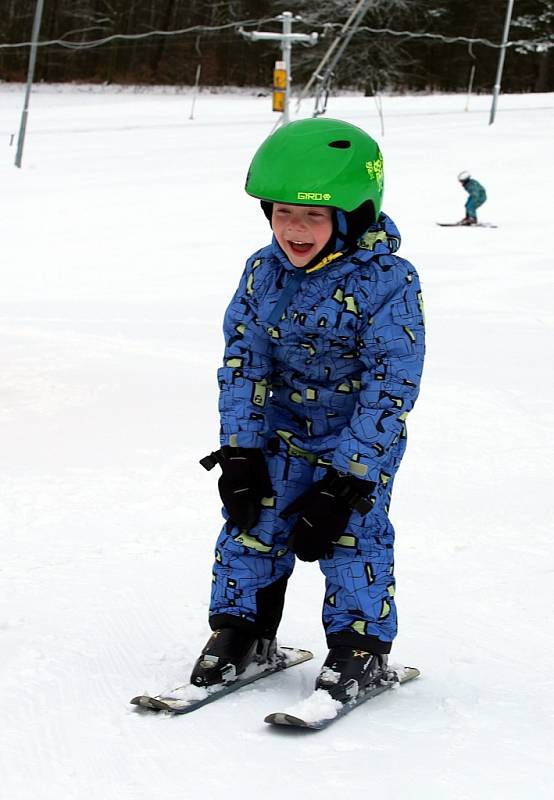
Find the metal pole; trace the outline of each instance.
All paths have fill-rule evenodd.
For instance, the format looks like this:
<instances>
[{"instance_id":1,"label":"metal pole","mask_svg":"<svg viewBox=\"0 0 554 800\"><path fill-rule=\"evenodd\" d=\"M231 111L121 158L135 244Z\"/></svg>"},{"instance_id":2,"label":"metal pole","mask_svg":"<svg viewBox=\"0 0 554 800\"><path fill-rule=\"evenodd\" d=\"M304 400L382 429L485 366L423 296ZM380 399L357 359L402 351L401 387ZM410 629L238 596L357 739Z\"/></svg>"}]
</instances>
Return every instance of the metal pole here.
<instances>
[{"instance_id":1,"label":"metal pole","mask_svg":"<svg viewBox=\"0 0 554 800\"><path fill-rule=\"evenodd\" d=\"M476 69L474 63L471 67L469 80L467 94L466 103L464 111L467 112L469 109L469 103L472 92L473 83Z\"/></svg>"},{"instance_id":2,"label":"metal pole","mask_svg":"<svg viewBox=\"0 0 554 800\"><path fill-rule=\"evenodd\" d=\"M322 76L322 72L323 68L335 50L339 45L355 19L359 15L356 27L359 25L371 0L360 0L355 7L326 52L314 71L308 82L305 86L297 100L297 111L301 102L307 94L315 80L320 80Z\"/></svg>"},{"instance_id":3,"label":"metal pole","mask_svg":"<svg viewBox=\"0 0 554 800\"><path fill-rule=\"evenodd\" d=\"M383 138L385 134L384 121L384 116L383 112L382 97L376 93L374 93L374 97L379 116L381 125L381 135Z\"/></svg>"},{"instance_id":4,"label":"metal pole","mask_svg":"<svg viewBox=\"0 0 554 800\"><path fill-rule=\"evenodd\" d=\"M20 126L16 156L15 162L15 166L21 168L22 157L25 135L27 121L30 96L36 61L37 49L37 45L40 29L43 10L44 0L37 0L32 31L32 38L29 61L26 91Z\"/></svg>"},{"instance_id":5,"label":"metal pole","mask_svg":"<svg viewBox=\"0 0 554 800\"><path fill-rule=\"evenodd\" d=\"M466 113L469 109L470 96L471 96L473 87L473 83L476 70L476 61L477 59L473 52L472 47L473 42L470 42L468 46L468 53L472 61L469 79L465 109Z\"/></svg>"},{"instance_id":6,"label":"metal pole","mask_svg":"<svg viewBox=\"0 0 554 800\"><path fill-rule=\"evenodd\" d=\"M196 99L198 91L201 71L201 64L198 64L196 71L195 84L193 89L193 93L191 109L189 119L193 121L194 115L194 111Z\"/></svg>"},{"instance_id":7,"label":"metal pole","mask_svg":"<svg viewBox=\"0 0 554 800\"><path fill-rule=\"evenodd\" d=\"M326 112L327 98L330 92L330 86L333 76L335 67L339 62L352 37L357 30L364 16L370 5L375 4L375 0L362 0L356 10L356 15L348 30L341 30L342 40L326 68L323 74L318 74L319 87L316 91L314 112L311 116L316 117ZM323 108L320 108L320 97L323 91L327 92Z\"/></svg>"},{"instance_id":8,"label":"metal pole","mask_svg":"<svg viewBox=\"0 0 554 800\"><path fill-rule=\"evenodd\" d=\"M500 50L492 102L489 121L489 125L493 124L495 119L498 96L500 91L501 81L510 26L514 0L508 0L505 19L502 43Z\"/></svg>"},{"instance_id":9,"label":"metal pole","mask_svg":"<svg viewBox=\"0 0 554 800\"><path fill-rule=\"evenodd\" d=\"M286 82L284 105L282 120L282 124L285 125L289 122L289 108L290 88L291 82L290 78L291 64L291 46L290 35L292 31L292 12L282 12L282 18L283 34L282 47L283 61L285 62Z\"/></svg>"}]
</instances>

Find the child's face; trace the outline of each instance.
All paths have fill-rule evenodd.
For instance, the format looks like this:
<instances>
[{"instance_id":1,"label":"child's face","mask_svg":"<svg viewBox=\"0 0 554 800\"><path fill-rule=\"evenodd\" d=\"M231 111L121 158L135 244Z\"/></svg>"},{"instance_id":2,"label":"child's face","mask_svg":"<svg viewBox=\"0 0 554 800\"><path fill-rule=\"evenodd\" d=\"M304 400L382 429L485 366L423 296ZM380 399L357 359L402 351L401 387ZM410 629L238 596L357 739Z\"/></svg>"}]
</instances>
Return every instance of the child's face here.
<instances>
[{"instance_id":1,"label":"child's face","mask_svg":"<svg viewBox=\"0 0 554 800\"><path fill-rule=\"evenodd\" d=\"M303 206L274 203L272 214L272 228L277 241L289 260L295 267L303 268L319 253L328 242L333 230L332 212L331 208L325 207Z\"/></svg>"}]
</instances>

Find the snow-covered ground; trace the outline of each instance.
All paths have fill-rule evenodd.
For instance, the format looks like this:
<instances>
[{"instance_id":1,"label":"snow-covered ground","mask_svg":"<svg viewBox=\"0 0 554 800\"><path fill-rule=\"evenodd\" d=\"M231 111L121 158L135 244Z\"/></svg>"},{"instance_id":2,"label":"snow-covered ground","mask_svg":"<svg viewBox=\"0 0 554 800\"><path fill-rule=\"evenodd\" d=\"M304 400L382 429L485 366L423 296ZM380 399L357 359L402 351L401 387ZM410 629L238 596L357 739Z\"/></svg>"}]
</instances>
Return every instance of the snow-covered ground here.
<instances>
[{"instance_id":1,"label":"snow-covered ground","mask_svg":"<svg viewBox=\"0 0 554 800\"><path fill-rule=\"evenodd\" d=\"M216 370L222 353L221 318L248 254L268 240L268 223L243 188L248 159L275 122L268 98L245 94L200 95L192 121L190 94L39 87L32 97L23 169L13 167L23 88L0 86L1 269L0 326L0 526L2 538L0 632L0 766L3 796L12 800L174 800L298 796L311 800L362 796L404 800L543 800L554 794L553 600L552 485L552 158L554 95L502 96L495 125L488 126L489 97L474 98L468 113L462 96L384 98L385 136L372 100L355 96L331 99L328 113L364 127L383 142L387 178L385 207L404 235L401 253L417 265L424 287L428 325L428 357L420 399L409 421L410 444L396 484L391 516L397 530L399 633L392 659L420 667L420 680L370 702L323 733L303 735L268 728L262 718L306 697L326 651L320 620L323 580L316 565L299 564L289 589L280 642L311 648L316 659L183 718L138 714L127 702L135 694L181 684L208 634L206 619L213 543L220 524L215 475L202 471L197 461L218 443ZM465 196L455 179L460 169L471 169L490 193L480 217L498 224L498 229L441 229L434 222L460 219Z\"/></svg>"}]
</instances>

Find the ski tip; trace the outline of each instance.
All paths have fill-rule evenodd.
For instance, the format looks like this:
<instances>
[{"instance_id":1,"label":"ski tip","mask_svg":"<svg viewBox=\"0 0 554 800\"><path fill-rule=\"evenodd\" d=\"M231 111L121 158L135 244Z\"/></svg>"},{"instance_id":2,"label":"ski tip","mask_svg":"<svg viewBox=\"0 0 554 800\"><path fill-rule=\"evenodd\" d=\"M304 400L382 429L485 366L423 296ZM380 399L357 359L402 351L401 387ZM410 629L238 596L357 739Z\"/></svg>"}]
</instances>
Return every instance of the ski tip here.
<instances>
[{"instance_id":1,"label":"ski tip","mask_svg":"<svg viewBox=\"0 0 554 800\"><path fill-rule=\"evenodd\" d=\"M292 662L290 665L304 662L313 659L314 655L311 651L298 648L278 645L278 649L282 654L287 662Z\"/></svg>"},{"instance_id":2,"label":"ski tip","mask_svg":"<svg viewBox=\"0 0 554 800\"><path fill-rule=\"evenodd\" d=\"M162 701L147 695L140 695L130 699L130 704L137 706L141 708L146 708L154 710L171 710L170 706Z\"/></svg>"},{"instance_id":3,"label":"ski tip","mask_svg":"<svg viewBox=\"0 0 554 800\"><path fill-rule=\"evenodd\" d=\"M411 680L418 678L421 674L420 670L414 667L406 666L398 666L392 665L392 670L396 675L399 683L405 683Z\"/></svg>"},{"instance_id":4,"label":"ski tip","mask_svg":"<svg viewBox=\"0 0 554 800\"><path fill-rule=\"evenodd\" d=\"M313 725L300 718L284 712L276 712L265 717L264 722L268 724L282 726L301 728L313 728Z\"/></svg>"}]
</instances>

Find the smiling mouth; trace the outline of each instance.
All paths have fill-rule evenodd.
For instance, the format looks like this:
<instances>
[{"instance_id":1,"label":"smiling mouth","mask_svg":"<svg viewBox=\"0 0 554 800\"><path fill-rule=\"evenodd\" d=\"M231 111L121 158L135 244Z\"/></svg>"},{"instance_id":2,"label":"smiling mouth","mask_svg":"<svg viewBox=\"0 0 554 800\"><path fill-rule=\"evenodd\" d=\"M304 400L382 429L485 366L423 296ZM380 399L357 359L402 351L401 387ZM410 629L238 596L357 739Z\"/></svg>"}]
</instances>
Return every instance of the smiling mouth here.
<instances>
[{"instance_id":1,"label":"smiling mouth","mask_svg":"<svg viewBox=\"0 0 554 800\"><path fill-rule=\"evenodd\" d=\"M312 247L314 243L296 241L294 240L288 240L289 246L293 253L301 255L307 253Z\"/></svg>"}]
</instances>

